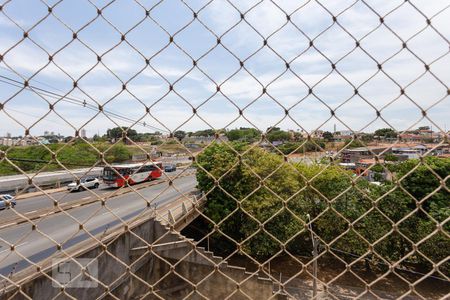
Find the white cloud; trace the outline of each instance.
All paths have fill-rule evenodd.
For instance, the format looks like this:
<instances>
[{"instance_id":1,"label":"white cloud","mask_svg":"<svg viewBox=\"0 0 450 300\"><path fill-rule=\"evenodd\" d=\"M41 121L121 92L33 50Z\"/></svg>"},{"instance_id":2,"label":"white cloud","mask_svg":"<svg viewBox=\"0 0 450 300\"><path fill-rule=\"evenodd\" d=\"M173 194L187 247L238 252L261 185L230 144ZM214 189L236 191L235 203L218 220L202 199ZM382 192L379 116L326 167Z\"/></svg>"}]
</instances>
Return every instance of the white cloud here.
<instances>
[{"instance_id":1,"label":"white cloud","mask_svg":"<svg viewBox=\"0 0 450 300\"><path fill-rule=\"evenodd\" d=\"M336 64L337 69L358 88L362 84L360 90L362 95L376 107L381 108L399 95L401 89L381 73L371 78L378 71L377 64L369 55L382 64L383 70L405 89L408 95L424 108L429 107L444 96L450 81L450 74L447 70L448 55L430 66L432 73L445 84L440 84L429 74L420 79L416 80L425 70L424 64L415 55L429 64L448 52L448 42L430 27L416 35L419 31L427 26L425 18L416 12L409 2L399 1L369 0L365 2L383 16L399 5L397 10L385 17L385 24L394 30L407 44L408 48L397 54L403 43L383 25L379 24L379 17L362 2L348 1L319 1L337 16L338 22L356 38L361 40L361 49L356 47L355 41L336 24L315 39L319 33L332 23L332 16L314 1L294 1L284 0L275 2L289 13L302 6L290 19L314 41L314 46ZM290 63L290 67L301 80L288 72L268 86L268 92L287 108L299 102L309 90L300 80L314 87L314 93L330 106L335 107L351 96L353 88L339 76L335 74L323 79L331 70L331 63L313 48L309 50L293 61L292 59L309 47L309 42L291 23L268 39L269 46ZM221 91L240 107L244 107L262 94L262 86L243 69L221 85ZM121 82L100 64L80 81L80 86L97 101L104 102L121 90ZM241 59L245 59L262 46L263 39L243 21L221 38L221 43ZM240 20L239 12L224 0L215 0L199 13L199 17L212 30L220 36ZM48 55L27 41L6 55L4 60L15 70L29 76L48 62ZM119 47L103 57L102 62L125 82L145 66L144 59L128 47ZM245 20L255 27L266 38L287 21L286 16L270 1L265 0L245 15ZM75 42L55 56L55 62L77 79L97 62L96 55ZM148 67L129 83L129 90L149 106L167 92L168 84ZM192 65L190 59L172 46L152 59L152 65L168 80L173 82L185 75ZM265 86L285 70L283 61L269 50L260 52L246 61L244 66ZM196 70L186 75L177 89L194 107L215 93L217 87ZM312 129L329 116L329 111L317 101L308 100L298 106L298 111L292 111L293 118L304 127ZM362 128L376 116L371 107L355 98L339 110L349 127ZM425 4L418 0L409 1L422 10L432 23L444 36L448 36L450 25L450 8L433 17L445 7L442 0L430 0ZM387 108L384 116L398 128L404 128L415 122L419 110L409 101L398 100ZM170 97L162 102L158 114L168 127L175 128L192 115L190 106L180 101L171 101ZM207 60L198 64L223 82L233 69L229 65L239 65L236 60L226 55L216 56L211 52ZM211 100L211 104L201 111L203 117L219 128L235 117L234 108L219 101ZM268 102L247 110L245 115L261 128L266 128L280 119L277 109ZM38 76L39 80L57 88L64 85L70 89L71 80L50 63ZM443 127L450 112L448 97L440 105L439 111L433 110L432 119ZM130 104L123 114L139 116L142 110L129 95L123 94L123 102L129 97ZM243 12L258 1L232 1ZM202 121L193 120L184 126L190 131L206 126ZM14 35L6 34L2 40L9 44L14 41ZM133 34L152 35L151 31L144 30ZM112 22L120 22L120 16L111 15ZM106 125L95 121L94 125L106 130ZM42 31L41 41L51 43ZM235 126L249 126L242 119ZM5 30L5 26L0 19L0 30ZM81 93L75 92L76 97L83 97ZM367 36L377 26L381 27ZM6 93L0 92L0 97L5 97ZM116 111L120 111L120 107L113 106Z\"/></svg>"}]
</instances>

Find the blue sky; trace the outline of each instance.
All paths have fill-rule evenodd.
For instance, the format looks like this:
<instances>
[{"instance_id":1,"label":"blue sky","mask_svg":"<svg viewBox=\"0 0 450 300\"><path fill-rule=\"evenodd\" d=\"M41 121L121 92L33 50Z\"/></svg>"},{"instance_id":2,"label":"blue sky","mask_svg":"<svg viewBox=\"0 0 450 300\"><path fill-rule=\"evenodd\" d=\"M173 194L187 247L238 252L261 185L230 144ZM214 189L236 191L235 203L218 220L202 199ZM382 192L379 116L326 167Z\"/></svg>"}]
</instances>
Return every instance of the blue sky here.
<instances>
[{"instance_id":1,"label":"blue sky","mask_svg":"<svg viewBox=\"0 0 450 300\"><path fill-rule=\"evenodd\" d=\"M53 97L0 82L0 102L4 103L4 110L0 112L0 134L23 134L25 126L34 135L40 135L45 129L71 136L75 129L85 128L89 134L104 133L108 127L133 125L129 120L141 121L133 126L139 132L180 129L188 131L209 128L253 126L263 130L274 125L287 129L312 131L317 129L332 130L334 125L339 129L351 129L355 131L372 131L377 128L390 126L402 130L430 124L436 131L450 127L450 100L447 94L450 77L449 71L450 0L421 1L380 0L300 1L227 1L223 0L205 1L174 0L154 1L106 1L66 0L61 1L13 0L4 4L0 16L0 51L4 59L0 63L0 74L3 81L31 79L31 85L53 93ZM106 111L122 115L125 120L87 108L102 104ZM425 109L430 120L422 118L421 109ZM49 113L49 103L54 104L54 111ZM24 30L29 32L29 38L23 39ZM402 49L402 40L406 42L408 49ZM383 72L378 70L377 63L382 63ZM425 70L424 64L429 64L431 73ZM78 87L73 89L73 80L78 81ZM335 110L336 117L331 117L330 109ZM377 118L376 110L380 110L382 118ZM426 18L430 18L432 27L427 25ZM355 40L359 41L361 47L355 47ZM400 86L407 95L400 95ZM76 31L78 40L71 38ZM103 11L100 17L96 6ZM175 43L168 42L171 35ZM380 25L380 15L385 21ZM49 53L54 61L49 62ZM356 87L359 94L353 95ZM126 40L121 42L122 33Z\"/></svg>"}]
</instances>

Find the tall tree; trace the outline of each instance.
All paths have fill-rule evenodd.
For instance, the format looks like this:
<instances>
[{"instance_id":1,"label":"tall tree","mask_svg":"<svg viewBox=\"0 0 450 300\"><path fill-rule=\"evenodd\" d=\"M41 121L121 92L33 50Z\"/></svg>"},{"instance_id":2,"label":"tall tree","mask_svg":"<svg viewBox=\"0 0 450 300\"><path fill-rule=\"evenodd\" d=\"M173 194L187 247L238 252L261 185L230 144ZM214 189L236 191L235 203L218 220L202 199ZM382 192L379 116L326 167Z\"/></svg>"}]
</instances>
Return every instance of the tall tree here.
<instances>
[{"instance_id":1,"label":"tall tree","mask_svg":"<svg viewBox=\"0 0 450 300\"><path fill-rule=\"evenodd\" d=\"M331 132L327 131L326 131L324 132L323 132L322 136L325 140L329 142L333 140L333 134Z\"/></svg>"},{"instance_id":2,"label":"tall tree","mask_svg":"<svg viewBox=\"0 0 450 300\"><path fill-rule=\"evenodd\" d=\"M381 128L383 129L379 129L374 132L374 135L379 137L388 138L396 138L397 136L397 132L394 130L390 128Z\"/></svg>"},{"instance_id":3,"label":"tall tree","mask_svg":"<svg viewBox=\"0 0 450 300\"><path fill-rule=\"evenodd\" d=\"M174 132L173 136L179 140L180 141L185 138L186 134L186 132L181 130L178 130Z\"/></svg>"},{"instance_id":4,"label":"tall tree","mask_svg":"<svg viewBox=\"0 0 450 300\"><path fill-rule=\"evenodd\" d=\"M129 127L114 127L116 128L108 129L107 132L107 137L110 139L114 139L116 140L122 138L124 135L125 133L125 136L134 141L138 134L136 130L128 128Z\"/></svg>"}]
</instances>

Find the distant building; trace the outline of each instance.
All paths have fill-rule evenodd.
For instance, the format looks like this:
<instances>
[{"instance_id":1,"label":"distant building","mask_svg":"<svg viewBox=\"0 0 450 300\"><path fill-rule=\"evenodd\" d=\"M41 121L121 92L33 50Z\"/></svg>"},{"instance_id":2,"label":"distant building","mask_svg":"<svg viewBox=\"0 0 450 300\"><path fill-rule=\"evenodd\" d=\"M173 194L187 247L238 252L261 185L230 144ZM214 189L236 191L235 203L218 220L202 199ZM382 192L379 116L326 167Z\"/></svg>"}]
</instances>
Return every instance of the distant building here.
<instances>
[{"instance_id":1,"label":"distant building","mask_svg":"<svg viewBox=\"0 0 450 300\"><path fill-rule=\"evenodd\" d=\"M0 145L9 146L25 146L37 144L37 141L32 138L28 136L27 136L23 138L21 137L9 137L0 138Z\"/></svg>"},{"instance_id":2,"label":"distant building","mask_svg":"<svg viewBox=\"0 0 450 300\"><path fill-rule=\"evenodd\" d=\"M13 143L13 139L5 137L3 138L1 138L0 141L0 145L8 146L12 146L14 145Z\"/></svg>"},{"instance_id":3,"label":"distant building","mask_svg":"<svg viewBox=\"0 0 450 300\"><path fill-rule=\"evenodd\" d=\"M425 145L421 144L399 144L392 147L392 154L393 154L398 157L400 161L411 159L417 159L427 151L427 147Z\"/></svg>"},{"instance_id":4,"label":"distant building","mask_svg":"<svg viewBox=\"0 0 450 300\"><path fill-rule=\"evenodd\" d=\"M419 142L423 141L424 136L418 134L406 133L404 134L400 134L399 136L402 141L407 142Z\"/></svg>"},{"instance_id":5,"label":"distant building","mask_svg":"<svg viewBox=\"0 0 450 300\"><path fill-rule=\"evenodd\" d=\"M351 135L342 135L341 134L334 136L333 139L335 142L344 142L348 140L350 140L355 136Z\"/></svg>"},{"instance_id":6,"label":"distant building","mask_svg":"<svg viewBox=\"0 0 450 300\"><path fill-rule=\"evenodd\" d=\"M203 144L208 144L214 141L218 143L224 142L228 142L228 138L223 134L220 134L217 140L215 136L192 136L183 138L183 143L192 144L200 144L205 143Z\"/></svg>"},{"instance_id":7,"label":"distant building","mask_svg":"<svg viewBox=\"0 0 450 300\"><path fill-rule=\"evenodd\" d=\"M84 128L80 130L80 135L82 138L86 138L86 131Z\"/></svg>"},{"instance_id":8,"label":"distant building","mask_svg":"<svg viewBox=\"0 0 450 300\"><path fill-rule=\"evenodd\" d=\"M384 146L369 146L367 147L360 147L348 149L345 149L342 153L342 162L345 163L355 163L361 160L362 159L369 159L373 158L374 155L378 155L384 151L387 151L383 154L389 153L392 151L390 150L386 150L390 147Z\"/></svg>"},{"instance_id":9,"label":"distant building","mask_svg":"<svg viewBox=\"0 0 450 300\"><path fill-rule=\"evenodd\" d=\"M368 168L377 164L383 164L386 162L382 159L381 158L378 162L373 158L367 158L365 159L361 159L356 162L356 168L355 173L364 177L370 182L377 182L387 180L391 180L392 178L392 174L385 168L380 172L378 172L372 169Z\"/></svg>"},{"instance_id":10,"label":"distant building","mask_svg":"<svg viewBox=\"0 0 450 300\"><path fill-rule=\"evenodd\" d=\"M434 132L430 130L421 130L417 132L419 133L409 132L399 135L400 139L404 142L413 142L417 143L432 142L438 142L443 139L444 136L440 133L438 132Z\"/></svg>"},{"instance_id":11,"label":"distant building","mask_svg":"<svg viewBox=\"0 0 450 300\"><path fill-rule=\"evenodd\" d=\"M37 138L38 144L41 144L46 145L50 144L50 142L47 138L43 137L37 137L36 140Z\"/></svg>"},{"instance_id":12,"label":"distant building","mask_svg":"<svg viewBox=\"0 0 450 300\"><path fill-rule=\"evenodd\" d=\"M337 135L346 136L350 136L354 135L354 132L351 130L342 130L338 131L339 134Z\"/></svg>"},{"instance_id":13,"label":"distant building","mask_svg":"<svg viewBox=\"0 0 450 300\"><path fill-rule=\"evenodd\" d=\"M433 135L433 131L429 129L421 129L423 130L419 130L419 134L422 135L431 136Z\"/></svg>"}]
</instances>

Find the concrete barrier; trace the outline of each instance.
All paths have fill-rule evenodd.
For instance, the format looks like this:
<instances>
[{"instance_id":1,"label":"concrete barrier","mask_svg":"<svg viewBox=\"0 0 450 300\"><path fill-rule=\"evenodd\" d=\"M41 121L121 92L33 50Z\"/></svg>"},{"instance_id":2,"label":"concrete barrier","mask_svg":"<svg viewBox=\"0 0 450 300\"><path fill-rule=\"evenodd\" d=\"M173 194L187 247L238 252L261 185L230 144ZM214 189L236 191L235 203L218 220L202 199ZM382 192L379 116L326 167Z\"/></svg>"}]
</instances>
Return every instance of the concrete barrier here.
<instances>
[{"instance_id":1,"label":"concrete barrier","mask_svg":"<svg viewBox=\"0 0 450 300\"><path fill-rule=\"evenodd\" d=\"M76 180L77 177L82 177L88 175L96 176L100 176L103 168L97 167L98 168L86 169L77 169L66 171L43 172L38 174L17 175L5 176L0 177L0 193L20 191L24 189L29 189L34 187L30 184L30 180L32 180L32 183L41 187L46 186L52 186L54 187L58 185Z\"/></svg>"}]
</instances>

